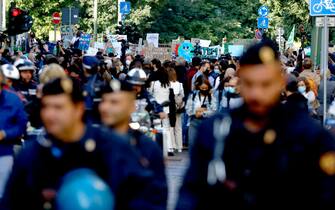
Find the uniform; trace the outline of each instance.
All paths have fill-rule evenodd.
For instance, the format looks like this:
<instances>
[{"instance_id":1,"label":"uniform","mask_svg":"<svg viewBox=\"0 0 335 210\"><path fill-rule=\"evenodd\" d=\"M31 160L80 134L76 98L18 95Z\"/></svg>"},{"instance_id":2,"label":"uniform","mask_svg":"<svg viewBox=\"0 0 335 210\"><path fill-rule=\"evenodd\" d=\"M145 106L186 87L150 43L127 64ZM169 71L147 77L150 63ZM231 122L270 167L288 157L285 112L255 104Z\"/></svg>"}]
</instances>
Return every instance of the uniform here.
<instances>
[{"instance_id":1,"label":"uniform","mask_svg":"<svg viewBox=\"0 0 335 210\"><path fill-rule=\"evenodd\" d=\"M13 145L24 133L26 128L27 120L27 116L24 110L23 104L19 98L15 93L10 92L6 90L1 90L0 95L0 130L4 130L5 134L5 139L0 142L0 156L5 155L13 155Z\"/></svg>"},{"instance_id":2,"label":"uniform","mask_svg":"<svg viewBox=\"0 0 335 210\"><path fill-rule=\"evenodd\" d=\"M20 81L16 84L14 85L14 89L25 97L25 99L29 102L36 98L36 94L37 84L33 81L31 81L27 84Z\"/></svg>"},{"instance_id":3,"label":"uniform","mask_svg":"<svg viewBox=\"0 0 335 210\"><path fill-rule=\"evenodd\" d=\"M167 188L167 184L163 154L157 143L153 141L147 136L139 131L135 130L129 130L130 139L130 143L136 150L140 158L141 163L154 173L155 180L154 184L159 185L160 192L154 193L155 197L152 197L152 201L157 202L166 206L168 189ZM161 207L157 206L157 209L160 209Z\"/></svg>"},{"instance_id":4,"label":"uniform","mask_svg":"<svg viewBox=\"0 0 335 210\"><path fill-rule=\"evenodd\" d=\"M27 123L27 117L24 111L23 105L18 96L14 93L12 93L6 90L1 90L0 95L0 131L4 132L5 137L0 142L0 198L2 197L6 182L10 174L11 169L13 164L13 156L14 152L13 148L15 143L20 143L22 137L25 132L26 127Z\"/></svg>"},{"instance_id":5,"label":"uniform","mask_svg":"<svg viewBox=\"0 0 335 210\"><path fill-rule=\"evenodd\" d=\"M44 209L46 204L53 206L54 200L54 196L59 187L61 179L66 173L74 169L81 168L93 169L110 187L115 197L116 205L115 209L125 210L130 209L159 209L159 204L151 202L152 196L159 196L160 190L157 185L152 185L152 173L141 166L138 162L138 157L125 140L106 129L98 128L87 126L85 134L79 142L69 144L65 144L47 135L40 136L37 141L33 141L29 142L17 158L14 165L13 172L8 183L6 190L2 209L33 209L35 210Z\"/></svg>"},{"instance_id":6,"label":"uniform","mask_svg":"<svg viewBox=\"0 0 335 210\"><path fill-rule=\"evenodd\" d=\"M186 174L180 193L177 210L204 209L227 209L251 210L262 209L335 209L335 142L332 136L311 120L306 113L285 105L278 105L270 114L271 121L266 128L257 133L252 133L245 128L243 122L245 117L249 114L245 106L231 112L232 121L229 133L225 140L222 158L225 164L226 178L211 185L209 184L208 168L213 156L216 144L214 126L215 119L222 119L224 115L218 115L205 121L198 130L200 131L191 152L191 162Z\"/></svg>"}]
</instances>

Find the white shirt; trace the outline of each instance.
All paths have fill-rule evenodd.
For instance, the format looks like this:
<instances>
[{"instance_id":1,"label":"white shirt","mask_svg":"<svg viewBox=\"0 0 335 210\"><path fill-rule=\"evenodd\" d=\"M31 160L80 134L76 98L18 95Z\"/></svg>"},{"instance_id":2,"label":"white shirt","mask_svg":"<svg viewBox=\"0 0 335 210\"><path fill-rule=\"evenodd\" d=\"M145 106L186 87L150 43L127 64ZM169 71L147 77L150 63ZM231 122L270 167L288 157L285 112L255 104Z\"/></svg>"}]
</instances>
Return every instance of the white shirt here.
<instances>
[{"instance_id":1,"label":"white shirt","mask_svg":"<svg viewBox=\"0 0 335 210\"><path fill-rule=\"evenodd\" d=\"M313 103L316 99L316 97L313 91L308 91L310 92L305 93L307 92L303 93L304 96L307 100L309 110L312 110L313 108Z\"/></svg>"},{"instance_id":2,"label":"white shirt","mask_svg":"<svg viewBox=\"0 0 335 210\"><path fill-rule=\"evenodd\" d=\"M152 94L155 99L159 104L163 104L165 102L169 101L169 97L171 85L164 88L161 84L160 81L154 81L151 83L151 87L149 88L149 92ZM169 113L169 107L167 106L162 108L165 113Z\"/></svg>"},{"instance_id":3,"label":"white shirt","mask_svg":"<svg viewBox=\"0 0 335 210\"><path fill-rule=\"evenodd\" d=\"M199 99L199 91L194 91L196 92L189 95L186 105L186 111L189 116L194 116L196 112L196 110L202 106L203 104L207 106L207 110L205 113L206 116L209 116L215 113L217 109L217 104L216 99L211 93L211 99L210 103L208 97L205 97L201 95ZM195 97L194 95L195 94Z\"/></svg>"},{"instance_id":4,"label":"white shirt","mask_svg":"<svg viewBox=\"0 0 335 210\"><path fill-rule=\"evenodd\" d=\"M180 93L184 98L184 93L183 84L177 81L175 82L170 82L171 87L173 90L175 95L179 95Z\"/></svg>"}]
</instances>

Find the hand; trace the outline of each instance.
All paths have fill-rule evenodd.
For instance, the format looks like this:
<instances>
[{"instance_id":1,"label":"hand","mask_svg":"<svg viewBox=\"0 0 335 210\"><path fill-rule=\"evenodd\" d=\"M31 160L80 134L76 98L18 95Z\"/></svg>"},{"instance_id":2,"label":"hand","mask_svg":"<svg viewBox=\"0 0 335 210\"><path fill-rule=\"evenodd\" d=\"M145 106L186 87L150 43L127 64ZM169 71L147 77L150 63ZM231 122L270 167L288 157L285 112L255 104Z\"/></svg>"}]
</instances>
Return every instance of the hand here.
<instances>
[{"instance_id":1,"label":"hand","mask_svg":"<svg viewBox=\"0 0 335 210\"><path fill-rule=\"evenodd\" d=\"M199 108L197 109L195 114L196 118L201 118L202 117L205 110L204 108Z\"/></svg>"},{"instance_id":2,"label":"hand","mask_svg":"<svg viewBox=\"0 0 335 210\"><path fill-rule=\"evenodd\" d=\"M5 133L2 129L0 132L0 141L4 140L5 138Z\"/></svg>"},{"instance_id":3,"label":"hand","mask_svg":"<svg viewBox=\"0 0 335 210\"><path fill-rule=\"evenodd\" d=\"M160 112L159 115L160 119L162 120L166 118L167 118L167 114L163 112Z\"/></svg>"}]
</instances>

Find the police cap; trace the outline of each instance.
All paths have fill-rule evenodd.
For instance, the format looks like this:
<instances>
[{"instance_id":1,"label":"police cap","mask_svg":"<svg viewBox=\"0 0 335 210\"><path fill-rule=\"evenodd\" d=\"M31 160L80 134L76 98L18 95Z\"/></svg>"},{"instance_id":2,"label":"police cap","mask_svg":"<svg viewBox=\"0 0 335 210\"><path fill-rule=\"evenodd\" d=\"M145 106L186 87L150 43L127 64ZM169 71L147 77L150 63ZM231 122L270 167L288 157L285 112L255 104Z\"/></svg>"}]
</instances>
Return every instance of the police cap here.
<instances>
[{"instance_id":1,"label":"police cap","mask_svg":"<svg viewBox=\"0 0 335 210\"><path fill-rule=\"evenodd\" d=\"M280 62L279 55L278 50L277 52L276 46L272 41L268 40L266 40L252 46L244 53L240 59L240 62L239 62L241 66L246 65L252 65L267 64L271 64L275 62Z\"/></svg>"},{"instance_id":2,"label":"police cap","mask_svg":"<svg viewBox=\"0 0 335 210\"><path fill-rule=\"evenodd\" d=\"M66 94L70 96L72 101L75 103L82 102L84 101L84 98L82 90L80 85L78 81L65 77L67 78L57 78L48 82L43 86L42 93L42 97L46 96L55 95Z\"/></svg>"}]
</instances>

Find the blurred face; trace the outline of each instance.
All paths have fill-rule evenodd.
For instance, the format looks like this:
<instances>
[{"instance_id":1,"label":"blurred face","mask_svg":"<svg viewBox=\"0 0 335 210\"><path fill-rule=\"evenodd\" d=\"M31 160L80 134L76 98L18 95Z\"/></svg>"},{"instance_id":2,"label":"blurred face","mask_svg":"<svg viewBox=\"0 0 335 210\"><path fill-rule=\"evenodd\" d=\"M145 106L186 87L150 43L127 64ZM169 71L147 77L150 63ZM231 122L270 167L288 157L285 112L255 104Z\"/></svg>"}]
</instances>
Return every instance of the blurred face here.
<instances>
[{"instance_id":1,"label":"blurred face","mask_svg":"<svg viewBox=\"0 0 335 210\"><path fill-rule=\"evenodd\" d=\"M133 60L131 56L126 56L126 62L129 61L127 62L132 62Z\"/></svg>"},{"instance_id":2,"label":"blurred face","mask_svg":"<svg viewBox=\"0 0 335 210\"><path fill-rule=\"evenodd\" d=\"M32 71L28 70L22 70L24 71L20 71L20 76L22 81L26 83L29 83L32 79Z\"/></svg>"},{"instance_id":3,"label":"blurred face","mask_svg":"<svg viewBox=\"0 0 335 210\"><path fill-rule=\"evenodd\" d=\"M103 95L101 103L99 105L99 110L101 117L102 122L106 125L110 127L116 127L122 125L128 125L131 114L135 111L135 97L133 93L131 93L122 91L120 92L108 93Z\"/></svg>"},{"instance_id":4,"label":"blurred face","mask_svg":"<svg viewBox=\"0 0 335 210\"><path fill-rule=\"evenodd\" d=\"M60 94L58 95L43 96L41 100L42 107L40 112L42 121L44 125L47 132L53 136L62 140L61 137L65 135L65 136L69 133L74 132L73 128L76 123L82 123L82 119L84 112L84 103L78 103L74 104L69 96L65 94Z\"/></svg>"},{"instance_id":5,"label":"blurred face","mask_svg":"<svg viewBox=\"0 0 335 210\"><path fill-rule=\"evenodd\" d=\"M232 78L227 84L226 82L227 86L236 88L238 83L238 78L234 77L236 78Z\"/></svg>"},{"instance_id":6,"label":"blurred face","mask_svg":"<svg viewBox=\"0 0 335 210\"><path fill-rule=\"evenodd\" d=\"M302 87L306 86L305 85L304 81L299 81L298 83L298 87L304 86Z\"/></svg>"},{"instance_id":7,"label":"blurred face","mask_svg":"<svg viewBox=\"0 0 335 210\"><path fill-rule=\"evenodd\" d=\"M281 72L281 67L279 63L277 63L270 65L248 65L242 66L239 72L240 84L240 93L243 98L250 112L256 115L261 117L266 116L271 109L276 106L279 101L281 92L285 86L284 77Z\"/></svg>"},{"instance_id":8,"label":"blurred face","mask_svg":"<svg viewBox=\"0 0 335 210\"><path fill-rule=\"evenodd\" d=\"M209 91L209 88L207 84L203 83L199 88L200 93L203 95L208 95Z\"/></svg>"},{"instance_id":9,"label":"blurred face","mask_svg":"<svg viewBox=\"0 0 335 210\"><path fill-rule=\"evenodd\" d=\"M202 72L209 71L210 69L210 65L211 64L207 63L205 65L201 67Z\"/></svg>"},{"instance_id":10,"label":"blurred face","mask_svg":"<svg viewBox=\"0 0 335 210\"><path fill-rule=\"evenodd\" d=\"M49 51L48 46L49 45L45 44L43 46L44 50L48 52Z\"/></svg>"}]
</instances>

